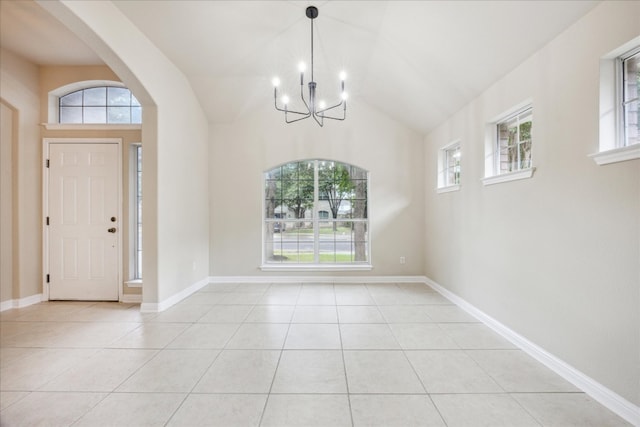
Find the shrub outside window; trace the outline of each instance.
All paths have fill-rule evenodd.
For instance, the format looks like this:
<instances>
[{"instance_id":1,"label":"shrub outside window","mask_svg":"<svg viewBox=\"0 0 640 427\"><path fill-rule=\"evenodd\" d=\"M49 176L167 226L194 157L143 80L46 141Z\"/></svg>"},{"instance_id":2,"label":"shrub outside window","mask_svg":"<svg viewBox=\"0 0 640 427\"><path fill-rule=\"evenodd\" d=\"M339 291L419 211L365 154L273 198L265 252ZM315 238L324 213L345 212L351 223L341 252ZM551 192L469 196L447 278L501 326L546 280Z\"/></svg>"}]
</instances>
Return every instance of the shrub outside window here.
<instances>
[{"instance_id":1,"label":"shrub outside window","mask_svg":"<svg viewBox=\"0 0 640 427\"><path fill-rule=\"evenodd\" d=\"M316 266L347 265L370 265L368 209L368 171L355 166L329 160L305 160L286 164L267 171L264 176L264 218L263 265L293 266L312 265Z\"/></svg>"},{"instance_id":2,"label":"shrub outside window","mask_svg":"<svg viewBox=\"0 0 640 427\"><path fill-rule=\"evenodd\" d=\"M532 109L529 107L497 123L496 127L497 135L497 157L496 174L501 174L519 171L531 168L532 164L531 154L532 142Z\"/></svg>"},{"instance_id":3,"label":"shrub outside window","mask_svg":"<svg viewBox=\"0 0 640 427\"><path fill-rule=\"evenodd\" d=\"M82 89L59 97L59 123L66 124L140 124L142 117L142 107L130 90L123 87L107 86Z\"/></svg>"}]
</instances>

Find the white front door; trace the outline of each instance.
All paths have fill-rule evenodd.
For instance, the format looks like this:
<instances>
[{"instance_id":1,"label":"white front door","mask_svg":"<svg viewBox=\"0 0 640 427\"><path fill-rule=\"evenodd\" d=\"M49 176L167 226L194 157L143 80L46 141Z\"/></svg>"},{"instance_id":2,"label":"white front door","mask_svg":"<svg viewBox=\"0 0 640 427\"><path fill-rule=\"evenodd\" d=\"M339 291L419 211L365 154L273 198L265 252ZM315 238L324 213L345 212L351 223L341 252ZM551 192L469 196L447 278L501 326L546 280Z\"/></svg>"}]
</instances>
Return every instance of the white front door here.
<instances>
[{"instance_id":1,"label":"white front door","mask_svg":"<svg viewBox=\"0 0 640 427\"><path fill-rule=\"evenodd\" d=\"M121 224L119 201L119 145L112 143L49 143L48 205L46 210L48 218L48 260L49 300L119 300L119 244Z\"/></svg>"}]
</instances>

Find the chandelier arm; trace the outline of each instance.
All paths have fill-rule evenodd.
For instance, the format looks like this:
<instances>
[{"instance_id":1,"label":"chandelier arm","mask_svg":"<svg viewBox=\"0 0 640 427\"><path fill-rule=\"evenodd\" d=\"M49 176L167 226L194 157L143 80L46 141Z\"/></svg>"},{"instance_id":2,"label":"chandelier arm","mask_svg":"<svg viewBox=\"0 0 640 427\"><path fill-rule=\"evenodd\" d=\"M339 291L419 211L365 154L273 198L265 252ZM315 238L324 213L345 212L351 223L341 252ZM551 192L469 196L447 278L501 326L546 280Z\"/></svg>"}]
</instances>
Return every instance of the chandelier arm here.
<instances>
[{"instance_id":1,"label":"chandelier arm","mask_svg":"<svg viewBox=\"0 0 640 427\"><path fill-rule=\"evenodd\" d=\"M304 97L304 86L301 80L300 95L302 100L304 104L308 111L308 114L312 114L312 111ZM305 114L307 114L306 112Z\"/></svg>"},{"instance_id":2,"label":"chandelier arm","mask_svg":"<svg viewBox=\"0 0 640 427\"><path fill-rule=\"evenodd\" d=\"M334 117L326 115L322 115L322 116L324 119L328 119L340 121L344 121L346 118L346 111L343 116L344 117Z\"/></svg>"},{"instance_id":3,"label":"chandelier arm","mask_svg":"<svg viewBox=\"0 0 640 427\"><path fill-rule=\"evenodd\" d=\"M288 121L287 116L285 113L285 121L287 124L292 123L306 119L312 114L308 113L307 114L301 113L295 113L298 114L304 114L304 117L299 118L291 120L289 120Z\"/></svg>"},{"instance_id":4,"label":"chandelier arm","mask_svg":"<svg viewBox=\"0 0 640 427\"><path fill-rule=\"evenodd\" d=\"M299 111L289 110L284 110L280 109L280 111L284 111L285 113L289 113L294 114L308 116L310 115L310 113L298 112Z\"/></svg>"},{"instance_id":5,"label":"chandelier arm","mask_svg":"<svg viewBox=\"0 0 640 427\"><path fill-rule=\"evenodd\" d=\"M320 112L323 118L342 121L346 119L346 101L344 100L338 104L332 107L325 109ZM344 108L342 109L342 113L343 111L342 117L337 117L329 115L325 115L324 113L328 111L332 110L344 104Z\"/></svg>"},{"instance_id":6,"label":"chandelier arm","mask_svg":"<svg viewBox=\"0 0 640 427\"><path fill-rule=\"evenodd\" d=\"M279 108L276 101L275 106L276 110L279 111L287 113L289 113L301 115L308 115L311 113L300 112L293 110Z\"/></svg>"},{"instance_id":7,"label":"chandelier arm","mask_svg":"<svg viewBox=\"0 0 640 427\"><path fill-rule=\"evenodd\" d=\"M344 103L343 99L342 101L341 101L337 104L330 107L328 107L324 109L317 111L318 115L320 113L323 113L330 110L334 109L343 105Z\"/></svg>"},{"instance_id":8,"label":"chandelier arm","mask_svg":"<svg viewBox=\"0 0 640 427\"><path fill-rule=\"evenodd\" d=\"M319 116L321 117L321 120L318 119L318 115L316 114L312 114L313 117L317 124L321 127L323 127L323 116Z\"/></svg>"},{"instance_id":9,"label":"chandelier arm","mask_svg":"<svg viewBox=\"0 0 640 427\"><path fill-rule=\"evenodd\" d=\"M302 115L307 115L308 117L309 112L299 112L294 110L290 110L287 108L282 108L278 107L277 100L277 89L274 89L274 105L276 110L282 112L295 114Z\"/></svg>"}]
</instances>

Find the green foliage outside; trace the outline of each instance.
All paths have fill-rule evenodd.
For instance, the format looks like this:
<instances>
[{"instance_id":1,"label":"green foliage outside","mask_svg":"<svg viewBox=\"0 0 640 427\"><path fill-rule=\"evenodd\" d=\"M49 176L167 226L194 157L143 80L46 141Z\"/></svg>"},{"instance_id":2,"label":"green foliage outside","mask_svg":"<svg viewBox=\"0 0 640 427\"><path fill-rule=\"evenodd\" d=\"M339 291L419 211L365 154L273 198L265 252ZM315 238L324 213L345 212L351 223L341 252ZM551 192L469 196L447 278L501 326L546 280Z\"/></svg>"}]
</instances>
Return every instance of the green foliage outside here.
<instances>
[{"instance_id":1,"label":"green foliage outside","mask_svg":"<svg viewBox=\"0 0 640 427\"><path fill-rule=\"evenodd\" d=\"M314 261L314 253L303 253L283 251L274 251L274 258L284 262L313 263ZM319 253L319 259L321 263L346 262L352 262L353 260L351 253Z\"/></svg>"},{"instance_id":2,"label":"green foliage outside","mask_svg":"<svg viewBox=\"0 0 640 427\"><path fill-rule=\"evenodd\" d=\"M319 228L319 235L332 234L348 234L352 232L351 227L344 227L340 226L335 229L328 227L323 227ZM301 228L293 230L287 229L284 233L285 235L308 234L313 234L314 230L311 228Z\"/></svg>"},{"instance_id":3,"label":"green foliage outside","mask_svg":"<svg viewBox=\"0 0 640 427\"><path fill-rule=\"evenodd\" d=\"M367 190L366 171L359 168L337 162L312 160L290 163L274 169L266 173L265 204L265 217L273 219L280 218L286 221L286 229L282 234L308 233L313 235L313 230L308 228L307 210L313 209L315 196L315 174L317 169L317 188L319 201L327 201L333 219L337 219L344 200L350 200L350 213L345 217L361 219L367 218ZM343 233L354 233L356 261L365 261L367 256L365 243L366 225L361 222L354 222L352 228L340 227L341 223L333 222L330 229L320 227L319 234ZM274 222L269 222L266 231L268 241L272 240L274 232ZM277 259L278 254L274 253L272 248L267 248L266 259ZM293 212L294 218L287 218L288 211ZM330 262L343 262L337 259Z\"/></svg>"}]
</instances>

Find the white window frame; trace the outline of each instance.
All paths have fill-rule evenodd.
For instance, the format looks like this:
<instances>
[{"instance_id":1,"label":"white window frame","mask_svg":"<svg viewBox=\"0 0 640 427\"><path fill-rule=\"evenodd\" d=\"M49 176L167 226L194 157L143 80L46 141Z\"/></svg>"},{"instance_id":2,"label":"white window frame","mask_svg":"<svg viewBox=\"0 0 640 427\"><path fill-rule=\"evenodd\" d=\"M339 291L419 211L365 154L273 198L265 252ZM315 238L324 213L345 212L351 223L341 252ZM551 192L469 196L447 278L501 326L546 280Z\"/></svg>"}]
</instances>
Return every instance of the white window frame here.
<instances>
[{"instance_id":1,"label":"white window frame","mask_svg":"<svg viewBox=\"0 0 640 427\"><path fill-rule=\"evenodd\" d=\"M620 146L625 147L640 144L640 139L636 134L636 142L629 143L629 128L631 127L628 121L629 115L627 111L627 106L633 102L639 103L639 97L637 93L640 89L636 87L636 91L635 98L627 99L626 92L627 94L626 87L627 81L630 77L626 76L626 68L625 63L635 57L637 57L640 65L640 46L638 46L619 58L620 75L621 79L621 85L619 86L620 100L618 107L620 110L619 116L620 116L619 124L622 129L621 133L622 139Z\"/></svg>"},{"instance_id":2,"label":"white window frame","mask_svg":"<svg viewBox=\"0 0 640 427\"><path fill-rule=\"evenodd\" d=\"M456 140L440 149L438 155L438 163L437 192L442 193L451 192L460 190L461 169L460 161L461 151L461 140ZM458 176L457 182L450 182L449 177L449 173L452 167L450 164L452 158L456 158L457 155L457 164L453 164L453 170L457 168Z\"/></svg>"},{"instance_id":3,"label":"white window frame","mask_svg":"<svg viewBox=\"0 0 640 427\"><path fill-rule=\"evenodd\" d=\"M600 60L599 124L599 151L589 156L599 165L604 165L636 159L640 159L640 144L626 145L625 130L623 79L623 62L627 59L640 51L640 35L612 51Z\"/></svg>"},{"instance_id":4,"label":"white window frame","mask_svg":"<svg viewBox=\"0 0 640 427\"><path fill-rule=\"evenodd\" d=\"M372 249L370 221L370 212L367 208L367 218L359 219L333 219L330 214L328 218L320 218L316 213L319 209L319 183L318 164L321 162L334 162L331 160L315 159L309 160L315 162L314 169L314 195L313 210L314 214L311 219L313 223L314 235L314 253L317 261L310 263L270 263L266 261L265 246L265 226L267 222L280 222L284 220L277 218L269 219L265 217L266 188L265 181L266 173L262 173L262 237L261 241L262 245L262 262L260 269L264 271L368 271L372 269ZM367 261L363 262L339 263L318 263L319 245L319 223L322 222L363 222L366 224L368 237L367 244L368 248ZM367 192L367 203L369 202L370 192L370 174L366 170ZM294 160L293 161L285 163L283 165L293 162L298 162ZM351 167L356 165L349 164Z\"/></svg>"},{"instance_id":5,"label":"white window frame","mask_svg":"<svg viewBox=\"0 0 640 427\"><path fill-rule=\"evenodd\" d=\"M507 172L501 172L500 167L500 149L499 128L501 124L523 116L530 117L532 124L531 152L533 152L534 145L533 104L531 100L526 100L507 111L490 120L485 127L485 177L481 180L485 186L501 183L531 178L536 170L533 164L533 153L532 155L529 167L519 169Z\"/></svg>"},{"instance_id":6,"label":"white window frame","mask_svg":"<svg viewBox=\"0 0 640 427\"><path fill-rule=\"evenodd\" d=\"M75 124L59 123L59 101L61 97L76 91L94 87L107 86L127 88L122 82L109 80L88 80L71 83L52 90L48 94L47 122L42 125L48 130L140 130L142 125L138 123L130 124L115 124L111 123L101 124L97 124L79 123Z\"/></svg>"},{"instance_id":7,"label":"white window frame","mask_svg":"<svg viewBox=\"0 0 640 427\"><path fill-rule=\"evenodd\" d=\"M125 284L129 287L142 287L142 261L138 254L142 252L140 245L139 225L142 218L138 210L138 198L141 182L138 181L138 176L142 171L138 169L138 155L142 155L142 147L141 143L131 143L129 151L129 246L129 279Z\"/></svg>"}]
</instances>

